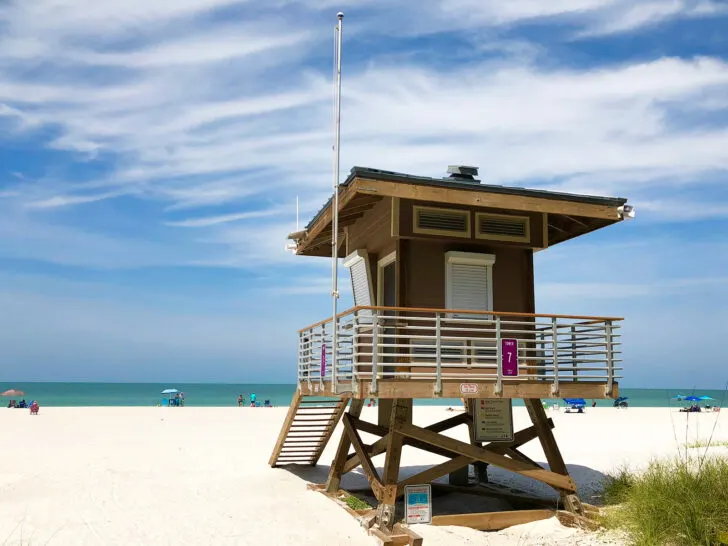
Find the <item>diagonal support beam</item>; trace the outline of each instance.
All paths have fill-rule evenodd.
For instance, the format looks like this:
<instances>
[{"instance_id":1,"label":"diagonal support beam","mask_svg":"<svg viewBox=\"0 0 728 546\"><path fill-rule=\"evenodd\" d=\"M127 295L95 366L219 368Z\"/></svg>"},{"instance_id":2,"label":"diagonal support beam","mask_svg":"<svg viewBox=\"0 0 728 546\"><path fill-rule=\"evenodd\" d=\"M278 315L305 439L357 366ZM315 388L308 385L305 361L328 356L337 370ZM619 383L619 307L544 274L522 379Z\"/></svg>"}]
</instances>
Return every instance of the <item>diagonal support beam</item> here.
<instances>
[{"instance_id":1,"label":"diagonal support beam","mask_svg":"<svg viewBox=\"0 0 728 546\"><path fill-rule=\"evenodd\" d=\"M562 475L543 469L535 469L529 464L508 458L484 448L473 446L467 443L408 424L404 424L399 427L399 432L408 437L436 446L441 447L474 460L490 464L530 477L553 486L561 490L572 492L576 491L576 485L572 478L567 475Z\"/></svg>"},{"instance_id":2,"label":"diagonal support beam","mask_svg":"<svg viewBox=\"0 0 728 546\"><path fill-rule=\"evenodd\" d=\"M347 434L342 434L340 440L334 460L331 466L329 476L326 485L326 489L328 493L335 493L339 490L342 475L346 472L343 468L346 461L351 443ZM358 418L363 408L364 400L358 399L352 399L351 401L348 416Z\"/></svg>"},{"instance_id":3,"label":"diagonal support beam","mask_svg":"<svg viewBox=\"0 0 728 546\"><path fill-rule=\"evenodd\" d=\"M536 426L532 426L515 433L513 441L506 443L491 443L486 446L490 451L503 454L509 449L517 448L537 438L538 436L538 430ZM553 420L550 417L546 422L546 426L550 429L554 428Z\"/></svg>"},{"instance_id":4,"label":"diagonal support beam","mask_svg":"<svg viewBox=\"0 0 728 546\"><path fill-rule=\"evenodd\" d=\"M438 433L448 429L453 428L459 425L468 423L472 418L467 413L463 413L447 419L430 425L424 428L427 430Z\"/></svg>"},{"instance_id":5,"label":"diagonal support beam","mask_svg":"<svg viewBox=\"0 0 728 546\"><path fill-rule=\"evenodd\" d=\"M351 444L359 458L365 474L377 499L380 499L383 494L383 486L380 478L369 456L364 447L364 445L358 432L352 423L353 419L347 413L343 417L342 422Z\"/></svg>"},{"instance_id":6,"label":"diagonal support beam","mask_svg":"<svg viewBox=\"0 0 728 546\"><path fill-rule=\"evenodd\" d=\"M400 482L397 486L397 495L399 496L403 494L405 486L418 484L429 483L434 480L470 464L472 460L470 457L462 455L428 469L412 476Z\"/></svg>"},{"instance_id":7,"label":"diagonal support beam","mask_svg":"<svg viewBox=\"0 0 728 546\"><path fill-rule=\"evenodd\" d=\"M354 424L359 430L383 437L366 448L371 458L386 452L389 431L386 427L382 427L365 421L357 420ZM469 418L468 414L461 414L430 425L424 428L434 432L440 432L468 422ZM447 457L453 457L458 455L447 451L415 440L405 439L405 444L413 447ZM342 473L347 473L359 466L360 462L357 454L352 454L347 459L344 465Z\"/></svg>"}]
</instances>

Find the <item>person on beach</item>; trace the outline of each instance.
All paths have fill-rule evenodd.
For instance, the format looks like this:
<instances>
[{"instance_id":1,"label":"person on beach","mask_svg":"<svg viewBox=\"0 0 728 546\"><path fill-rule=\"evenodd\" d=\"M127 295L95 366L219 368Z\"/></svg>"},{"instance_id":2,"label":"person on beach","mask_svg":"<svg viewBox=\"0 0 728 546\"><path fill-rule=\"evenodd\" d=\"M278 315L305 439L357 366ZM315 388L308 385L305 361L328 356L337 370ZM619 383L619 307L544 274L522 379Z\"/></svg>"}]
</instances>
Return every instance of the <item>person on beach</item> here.
<instances>
[{"instance_id":1,"label":"person on beach","mask_svg":"<svg viewBox=\"0 0 728 546\"><path fill-rule=\"evenodd\" d=\"M181 392L180 395L180 404L183 408L184 406L185 400L185 396L183 392Z\"/></svg>"},{"instance_id":2,"label":"person on beach","mask_svg":"<svg viewBox=\"0 0 728 546\"><path fill-rule=\"evenodd\" d=\"M251 401L251 407L255 407L256 405L256 395L255 393L251 393L250 399Z\"/></svg>"},{"instance_id":3,"label":"person on beach","mask_svg":"<svg viewBox=\"0 0 728 546\"><path fill-rule=\"evenodd\" d=\"M241 407L243 404L243 399L242 394L240 394L237 399L238 407Z\"/></svg>"}]
</instances>

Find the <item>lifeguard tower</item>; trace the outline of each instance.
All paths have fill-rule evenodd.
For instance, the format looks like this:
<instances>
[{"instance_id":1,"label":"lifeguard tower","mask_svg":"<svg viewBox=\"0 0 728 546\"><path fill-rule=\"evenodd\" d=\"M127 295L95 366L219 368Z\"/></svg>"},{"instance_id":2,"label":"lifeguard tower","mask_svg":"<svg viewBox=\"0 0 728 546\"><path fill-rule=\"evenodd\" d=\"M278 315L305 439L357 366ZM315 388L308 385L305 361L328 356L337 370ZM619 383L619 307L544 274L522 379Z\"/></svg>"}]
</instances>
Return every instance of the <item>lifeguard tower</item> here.
<instances>
[{"instance_id":1,"label":"lifeguard tower","mask_svg":"<svg viewBox=\"0 0 728 546\"><path fill-rule=\"evenodd\" d=\"M469 464L474 466L479 481L486 482L489 464L541 481L558 491L563 509L579 517L584 509L558 448L542 398L617 398L620 369L619 318L535 313L533 254L633 216L633 210L625 199L569 194L480 183L476 167L450 166L440 179L355 167L339 189L339 256L350 271L355 307L299 330L298 387L269 462L273 466L317 463L338 422L343 421L343 431L324 491L337 494L342 476L360 465L379 504L368 525L386 543L405 543L407 532L395 520L395 505L407 485L426 484L449 474L451 483L467 482ZM302 231L291 234L297 255L332 256L332 198ZM546 510L527 510L520 515L509 512L451 515L431 519L435 523L495 529L549 516ZM413 399L461 398L466 409L443 421L422 427L412 424ZM399 475L401 447L410 446L446 457L446 461L401 481ZM524 400L533 426L514 432L510 401L516 397ZM543 468L518 449L538 437L550 469ZM360 419L365 399L378 399L378 423ZM461 424L469 427L469 443L441 433ZM381 475L372 462L372 457L385 453L385 463ZM380 438L369 446L362 441L361 431ZM422 541L409 532L409 543ZM331 342L336 329L336 348Z\"/></svg>"}]
</instances>

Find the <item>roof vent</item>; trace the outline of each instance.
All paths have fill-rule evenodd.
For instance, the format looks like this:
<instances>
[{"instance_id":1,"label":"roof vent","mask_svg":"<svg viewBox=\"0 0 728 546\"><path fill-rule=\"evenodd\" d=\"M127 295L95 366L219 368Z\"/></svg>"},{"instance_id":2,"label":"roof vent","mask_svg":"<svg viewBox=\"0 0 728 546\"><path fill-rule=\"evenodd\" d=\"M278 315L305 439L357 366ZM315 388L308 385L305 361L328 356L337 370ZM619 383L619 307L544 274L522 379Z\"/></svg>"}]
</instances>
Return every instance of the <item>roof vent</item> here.
<instances>
[{"instance_id":1,"label":"roof vent","mask_svg":"<svg viewBox=\"0 0 728 546\"><path fill-rule=\"evenodd\" d=\"M468 181L477 183L480 182L474 178L478 175L478 167L473 166L455 165L449 165L447 171L450 175L450 178L460 181Z\"/></svg>"}]
</instances>

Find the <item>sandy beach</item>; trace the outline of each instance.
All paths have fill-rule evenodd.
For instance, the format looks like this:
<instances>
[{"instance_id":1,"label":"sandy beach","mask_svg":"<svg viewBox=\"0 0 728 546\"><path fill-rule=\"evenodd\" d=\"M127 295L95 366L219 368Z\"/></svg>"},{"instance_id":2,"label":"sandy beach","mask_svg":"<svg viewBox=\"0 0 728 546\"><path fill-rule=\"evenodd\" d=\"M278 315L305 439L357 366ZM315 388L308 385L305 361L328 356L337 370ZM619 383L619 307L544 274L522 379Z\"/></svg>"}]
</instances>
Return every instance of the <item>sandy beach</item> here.
<instances>
[{"instance_id":1,"label":"sandy beach","mask_svg":"<svg viewBox=\"0 0 728 546\"><path fill-rule=\"evenodd\" d=\"M376 545L348 513L321 494L307 490L307 482L324 482L341 430L337 431L317 467L271 468L266 464L287 408L41 408L40 415L30 417L28 410L2 409L0 413L5 447L0 468L0 545L231 544ZM556 424L555 434L583 501L599 505L599 484L605 473L625 464L635 468L647 464L651 458L675 456L679 446L712 436L715 441L728 441L727 413L684 414L667 408L588 408L584 415L549 411ZM460 544L483 545L510 544L616 544L616 537L589 535L548 520L495 533L485 533L457 527L414 526L428 546ZM550 488L490 467L490 480L553 496ZM443 461L437 456L405 447L402 471L413 475L423 466ZM416 407L414 417L415 424L426 425L452 415L443 407ZM545 460L537 441L524 445L523 452L540 463ZM344 479L343 488L366 485L360 470ZM522 428L529 424L525 408L514 408L515 427ZM452 435L466 440L468 431L463 427L452 430ZM363 418L375 421L375 409L365 408ZM483 502L472 495L459 502ZM715 447L710 452L727 452L726 448ZM383 455L374 460L381 468Z\"/></svg>"}]
</instances>

